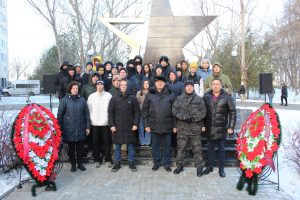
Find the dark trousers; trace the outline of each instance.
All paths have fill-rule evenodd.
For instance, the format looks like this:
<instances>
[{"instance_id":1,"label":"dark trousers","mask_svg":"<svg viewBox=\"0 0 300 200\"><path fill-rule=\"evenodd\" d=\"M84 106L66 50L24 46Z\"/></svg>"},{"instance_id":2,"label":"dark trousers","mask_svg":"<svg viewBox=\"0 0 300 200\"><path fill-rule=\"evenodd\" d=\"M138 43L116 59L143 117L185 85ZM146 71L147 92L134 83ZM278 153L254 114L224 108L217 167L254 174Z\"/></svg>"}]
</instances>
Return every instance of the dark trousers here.
<instances>
[{"instance_id":1,"label":"dark trousers","mask_svg":"<svg viewBox=\"0 0 300 200\"><path fill-rule=\"evenodd\" d=\"M112 160L111 157L111 149L110 134L109 127L107 126L92 126L93 138L93 148L94 160L95 162L99 162L101 161L100 154L101 152L103 156L104 154L105 160L105 162L109 162Z\"/></svg>"},{"instance_id":2,"label":"dark trousers","mask_svg":"<svg viewBox=\"0 0 300 200\"><path fill-rule=\"evenodd\" d=\"M283 105L283 100L285 100L285 105L287 105L287 97L285 96L281 96L281 105Z\"/></svg>"},{"instance_id":3,"label":"dark trousers","mask_svg":"<svg viewBox=\"0 0 300 200\"><path fill-rule=\"evenodd\" d=\"M214 166L215 154L215 148L217 145L218 151L218 155L219 169L224 169L225 161L225 145L226 139L222 139L212 140L208 138L207 140L208 148L208 165L209 167L213 167Z\"/></svg>"},{"instance_id":4,"label":"dark trousers","mask_svg":"<svg viewBox=\"0 0 300 200\"><path fill-rule=\"evenodd\" d=\"M194 156L195 162L195 167L198 168L203 167L204 165L202 153L202 149L201 151L202 145L201 136L199 135L186 135L182 133L178 133L177 136L177 166L182 166L184 165L184 161L186 149L189 143L191 145Z\"/></svg>"},{"instance_id":5,"label":"dark trousers","mask_svg":"<svg viewBox=\"0 0 300 200\"><path fill-rule=\"evenodd\" d=\"M152 149L152 154L155 166L156 165L160 165L161 161L161 148L160 150L161 142L163 145L163 154L164 166L167 166L171 164L171 143L172 133L156 134L158 133L151 133Z\"/></svg>"},{"instance_id":6,"label":"dark trousers","mask_svg":"<svg viewBox=\"0 0 300 200\"><path fill-rule=\"evenodd\" d=\"M68 142L68 153L70 161L70 162L72 165L76 165L76 157L77 159L77 163L78 165L82 164L83 153L84 147L83 149L84 142Z\"/></svg>"}]
</instances>

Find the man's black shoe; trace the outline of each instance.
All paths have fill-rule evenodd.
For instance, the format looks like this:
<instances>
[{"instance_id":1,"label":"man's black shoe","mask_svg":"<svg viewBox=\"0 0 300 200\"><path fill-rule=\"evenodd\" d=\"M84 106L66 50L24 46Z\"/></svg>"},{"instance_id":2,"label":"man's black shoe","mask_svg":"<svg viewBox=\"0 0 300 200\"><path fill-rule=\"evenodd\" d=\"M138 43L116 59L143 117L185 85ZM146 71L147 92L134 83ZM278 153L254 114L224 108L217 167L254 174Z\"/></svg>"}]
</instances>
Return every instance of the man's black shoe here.
<instances>
[{"instance_id":1,"label":"man's black shoe","mask_svg":"<svg viewBox=\"0 0 300 200\"><path fill-rule=\"evenodd\" d=\"M213 172L213 167L208 167L204 170L203 174L206 175L210 173L211 172Z\"/></svg>"},{"instance_id":2,"label":"man's black shoe","mask_svg":"<svg viewBox=\"0 0 300 200\"><path fill-rule=\"evenodd\" d=\"M171 172L172 170L170 166L168 165L166 166L164 166L164 167L167 172Z\"/></svg>"},{"instance_id":3,"label":"man's black shoe","mask_svg":"<svg viewBox=\"0 0 300 200\"><path fill-rule=\"evenodd\" d=\"M227 177L226 176L224 169L219 169L219 173L220 177L225 178L223 177Z\"/></svg>"},{"instance_id":4,"label":"man's black shoe","mask_svg":"<svg viewBox=\"0 0 300 200\"><path fill-rule=\"evenodd\" d=\"M159 169L159 165L155 164L154 165L152 168L152 171L157 171Z\"/></svg>"},{"instance_id":5,"label":"man's black shoe","mask_svg":"<svg viewBox=\"0 0 300 200\"><path fill-rule=\"evenodd\" d=\"M121 163L119 162L115 162L115 163L111 170L113 172L117 172L121 167Z\"/></svg>"},{"instance_id":6,"label":"man's black shoe","mask_svg":"<svg viewBox=\"0 0 300 200\"><path fill-rule=\"evenodd\" d=\"M135 166L134 162L129 162L129 167L132 172L136 172L137 170L136 166Z\"/></svg>"},{"instance_id":7,"label":"man's black shoe","mask_svg":"<svg viewBox=\"0 0 300 200\"><path fill-rule=\"evenodd\" d=\"M69 171L74 172L76 171L76 165L74 164L71 165L71 170Z\"/></svg>"},{"instance_id":8,"label":"man's black shoe","mask_svg":"<svg viewBox=\"0 0 300 200\"><path fill-rule=\"evenodd\" d=\"M78 164L78 169L80 169L82 171L86 171L86 169L82 164Z\"/></svg>"},{"instance_id":9,"label":"man's black shoe","mask_svg":"<svg viewBox=\"0 0 300 200\"><path fill-rule=\"evenodd\" d=\"M172 172L177 175L178 174L183 171L183 166L179 166Z\"/></svg>"},{"instance_id":10,"label":"man's black shoe","mask_svg":"<svg viewBox=\"0 0 300 200\"><path fill-rule=\"evenodd\" d=\"M203 167L199 167L198 169L197 167L197 177L201 177L203 174Z\"/></svg>"}]
</instances>

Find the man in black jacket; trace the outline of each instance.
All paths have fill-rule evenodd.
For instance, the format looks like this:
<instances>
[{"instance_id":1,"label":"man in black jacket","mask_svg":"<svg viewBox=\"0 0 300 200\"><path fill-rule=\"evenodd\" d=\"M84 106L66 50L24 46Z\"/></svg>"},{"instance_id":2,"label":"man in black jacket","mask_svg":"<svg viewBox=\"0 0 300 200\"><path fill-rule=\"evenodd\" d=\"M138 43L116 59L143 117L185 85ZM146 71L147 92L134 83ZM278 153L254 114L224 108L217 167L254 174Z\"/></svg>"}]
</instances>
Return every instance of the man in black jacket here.
<instances>
[{"instance_id":1,"label":"man in black jacket","mask_svg":"<svg viewBox=\"0 0 300 200\"><path fill-rule=\"evenodd\" d=\"M222 88L222 81L219 79L213 79L212 84L212 89L205 94L204 97L205 105L206 103L207 114L204 120L207 137L208 149L208 167L205 169L204 174L208 174L213 171L214 162L215 146L219 147L218 148L219 170L219 174L222 178L226 176L224 169L225 159L225 145L227 133L229 134L233 134L236 121L236 109L235 104L233 98L226 93Z\"/></svg>"},{"instance_id":2,"label":"man in black jacket","mask_svg":"<svg viewBox=\"0 0 300 200\"><path fill-rule=\"evenodd\" d=\"M115 162L111 172L117 172L121 167L121 144L127 144L128 150L128 156L129 166L130 170L134 172L137 171L136 167L134 163L134 146L136 138L135 134L136 134L139 123L140 117L140 109L139 104L136 97L127 93L127 79L122 79L120 83L120 93L117 95L112 97L109 104L108 111L108 122L112 132L112 140L115 145L115 152L114 156Z\"/></svg>"},{"instance_id":3,"label":"man in black jacket","mask_svg":"<svg viewBox=\"0 0 300 200\"><path fill-rule=\"evenodd\" d=\"M157 171L160 165L161 159L161 154L160 147L161 141L164 147L163 151L164 167L166 171L171 172L171 139L172 133L176 133L175 119L172 114L172 107L175 97L171 92L169 88L165 86L166 78L162 76L157 76L155 80L155 87L150 88L149 92L145 98L144 103L142 109L142 114L144 122L146 128L144 129L148 132L151 132L152 146L152 154L154 161L153 171Z\"/></svg>"},{"instance_id":4,"label":"man in black jacket","mask_svg":"<svg viewBox=\"0 0 300 200\"><path fill-rule=\"evenodd\" d=\"M283 84L282 82L281 95L281 106L283 106L284 104L283 105L283 100L285 100L285 105L286 107L288 105L287 100L288 94L287 87L284 82Z\"/></svg>"}]
</instances>

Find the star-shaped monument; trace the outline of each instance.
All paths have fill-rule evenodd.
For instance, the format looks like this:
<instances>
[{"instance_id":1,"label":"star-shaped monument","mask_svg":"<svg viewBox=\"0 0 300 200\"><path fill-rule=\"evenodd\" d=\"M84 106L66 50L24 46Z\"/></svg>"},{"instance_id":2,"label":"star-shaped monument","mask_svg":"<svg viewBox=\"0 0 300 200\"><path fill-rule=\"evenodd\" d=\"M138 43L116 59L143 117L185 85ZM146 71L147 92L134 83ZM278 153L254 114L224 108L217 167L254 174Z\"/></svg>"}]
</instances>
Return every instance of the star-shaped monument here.
<instances>
[{"instance_id":1,"label":"star-shaped monument","mask_svg":"<svg viewBox=\"0 0 300 200\"><path fill-rule=\"evenodd\" d=\"M178 61L184 59L182 48L188 43L200 32L211 22L217 17L215 16L173 16L169 0L152 0L150 19L147 40L146 48L144 58L145 63L152 63L154 64L158 62L160 56L165 55L169 57L171 63L174 64Z\"/></svg>"}]
</instances>

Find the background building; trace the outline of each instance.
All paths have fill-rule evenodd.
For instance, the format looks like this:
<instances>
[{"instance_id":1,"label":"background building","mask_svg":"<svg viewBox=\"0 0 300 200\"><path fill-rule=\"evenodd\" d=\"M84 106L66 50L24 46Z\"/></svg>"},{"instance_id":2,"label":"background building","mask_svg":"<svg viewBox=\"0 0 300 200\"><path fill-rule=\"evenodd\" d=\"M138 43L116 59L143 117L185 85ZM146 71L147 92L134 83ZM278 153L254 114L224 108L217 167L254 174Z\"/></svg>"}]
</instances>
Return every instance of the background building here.
<instances>
[{"instance_id":1,"label":"background building","mask_svg":"<svg viewBox=\"0 0 300 200\"><path fill-rule=\"evenodd\" d=\"M4 88L7 84L9 72L8 57L8 44L7 25L7 1L5 0L0 0L0 87Z\"/></svg>"}]
</instances>

